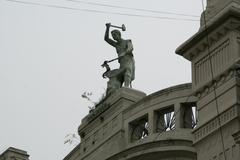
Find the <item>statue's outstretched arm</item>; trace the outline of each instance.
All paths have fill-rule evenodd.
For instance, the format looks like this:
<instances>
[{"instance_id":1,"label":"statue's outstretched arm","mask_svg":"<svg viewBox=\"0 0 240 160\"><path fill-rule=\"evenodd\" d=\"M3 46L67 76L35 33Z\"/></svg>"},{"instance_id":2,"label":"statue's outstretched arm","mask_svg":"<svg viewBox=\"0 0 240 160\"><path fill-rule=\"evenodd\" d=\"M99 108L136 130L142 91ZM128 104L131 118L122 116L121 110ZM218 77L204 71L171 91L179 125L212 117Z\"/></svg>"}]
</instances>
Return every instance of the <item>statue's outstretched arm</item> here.
<instances>
[{"instance_id":1,"label":"statue's outstretched arm","mask_svg":"<svg viewBox=\"0 0 240 160\"><path fill-rule=\"evenodd\" d=\"M106 42L115 47L116 46L116 42L109 38L109 33L110 23L106 23L106 29L104 39Z\"/></svg>"}]
</instances>

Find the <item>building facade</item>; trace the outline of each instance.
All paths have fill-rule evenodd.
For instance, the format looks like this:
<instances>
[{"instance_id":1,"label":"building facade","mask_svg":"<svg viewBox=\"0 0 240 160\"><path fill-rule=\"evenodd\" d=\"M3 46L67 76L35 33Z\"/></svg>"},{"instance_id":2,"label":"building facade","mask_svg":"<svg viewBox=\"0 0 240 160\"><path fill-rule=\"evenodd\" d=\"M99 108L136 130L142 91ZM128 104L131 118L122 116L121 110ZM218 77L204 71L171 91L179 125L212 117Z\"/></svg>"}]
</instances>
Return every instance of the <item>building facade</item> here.
<instances>
[{"instance_id":1,"label":"building facade","mask_svg":"<svg viewBox=\"0 0 240 160\"><path fill-rule=\"evenodd\" d=\"M26 151L11 147L10 147L0 155L0 160L29 160L29 156Z\"/></svg>"},{"instance_id":2,"label":"building facade","mask_svg":"<svg viewBox=\"0 0 240 160\"><path fill-rule=\"evenodd\" d=\"M63 160L176 160L240 160L240 84L240 0L208 0L206 9L201 16L201 25L199 31L179 47L176 51L177 54L192 62L192 83L175 86L159 91L148 96L143 92L128 88L121 88L115 93L107 97L90 113L83 119L81 124L78 129L81 142Z\"/></svg>"}]
</instances>

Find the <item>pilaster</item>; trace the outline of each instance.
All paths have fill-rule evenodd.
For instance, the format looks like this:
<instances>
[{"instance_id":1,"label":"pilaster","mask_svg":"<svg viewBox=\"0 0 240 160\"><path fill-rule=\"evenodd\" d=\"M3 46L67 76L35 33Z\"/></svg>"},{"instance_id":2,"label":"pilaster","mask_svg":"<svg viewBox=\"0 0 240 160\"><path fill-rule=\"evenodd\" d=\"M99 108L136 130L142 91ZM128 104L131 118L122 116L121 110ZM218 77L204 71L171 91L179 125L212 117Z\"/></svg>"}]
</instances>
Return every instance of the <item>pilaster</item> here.
<instances>
[{"instance_id":1,"label":"pilaster","mask_svg":"<svg viewBox=\"0 0 240 160\"><path fill-rule=\"evenodd\" d=\"M180 103L175 103L174 105L175 119L176 117L175 125L176 129L178 129L182 128L182 119L183 119L181 108L182 110Z\"/></svg>"}]
</instances>

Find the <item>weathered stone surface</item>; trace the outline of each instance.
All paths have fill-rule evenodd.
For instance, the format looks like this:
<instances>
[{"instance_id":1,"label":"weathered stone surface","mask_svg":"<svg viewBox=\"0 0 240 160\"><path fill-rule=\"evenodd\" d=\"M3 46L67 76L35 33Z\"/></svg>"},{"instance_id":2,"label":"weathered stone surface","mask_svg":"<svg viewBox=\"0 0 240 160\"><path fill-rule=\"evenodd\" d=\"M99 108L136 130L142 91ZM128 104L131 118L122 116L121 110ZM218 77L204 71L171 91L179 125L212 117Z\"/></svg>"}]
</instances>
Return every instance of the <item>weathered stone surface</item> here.
<instances>
[{"instance_id":1,"label":"weathered stone surface","mask_svg":"<svg viewBox=\"0 0 240 160\"><path fill-rule=\"evenodd\" d=\"M208 0L208 5L206 10L202 15L202 25L199 31L192 37L177 49L176 53L191 61L192 65L192 76L193 92L198 98L197 102L198 118L198 122L197 127L193 130L194 140L194 145L198 153L197 160L215 159L232 160L236 160L240 158L239 151L239 145L235 144L239 141L234 141L233 134L239 131L240 122L239 121L239 96L240 92L239 85L239 71L238 67L240 56L240 47L239 43L240 35L240 0ZM206 17L206 21L204 21L204 13ZM235 139L237 139L236 134Z\"/></svg>"},{"instance_id":2,"label":"weathered stone surface","mask_svg":"<svg viewBox=\"0 0 240 160\"><path fill-rule=\"evenodd\" d=\"M29 160L29 156L26 151L21 150L16 148L10 147L0 155L0 160Z\"/></svg>"},{"instance_id":3,"label":"weathered stone surface","mask_svg":"<svg viewBox=\"0 0 240 160\"><path fill-rule=\"evenodd\" d=\"M238 9L240 9L240 0L207 0L207 6L205 11L202 15L201 18L201 23L203 27L205 23L204 20L204 16L203 14L205 14L206 21L208 22L214 19L218 16L222 14L226 8L230 8L232 7Z\"/></svg>"},{"instance_id":4,"label":"weathered stone surface","mask_svg":"<svg viewBox=\"0 0 240 160\"><path fill-rule=\"evenodd\" d=\"M233 134L234 139L237 144L240 144L240 131L237 132Z\"/></svg>"},{"instance_id":5,"label":"weathered stone surface","mask_svg":"<svg viewBox=\"0 0 240 160\"><path fill-rule=\"evenodd\" d=\"M93 121L84 120L79 128L80 133L84 132L85 134L84 138L81 138L81 143L63 160L84 159L99 160L132 159L137 159L141 157L143 159L157 159L161 158L164 159L170 158L174 159L177 157L180 159L195 159L196 155L195 149L192 146L193 137L191 133L192 129L186 128L179 122L182 121L183 114L181 111L185 106L181 105L184 103L191 103L196 101L195 97L191 96L191 84L184 84L165 89L147 96L141 92L128 88L122 88L117 92L106 99L106 102L109 102L110 107L100 114ZM157 123L156 119L157 113L165 113L166 109L171 107L177 121L173 121L175 128L172 130L167 130L160 132L156 129ZM139 136L132 140L133 128L137 125L141 125L145 130L145 135L140 135L144 133L141 127L136 129L135 131ZM99 117L105 117L102 122Z\"/></svg>"},{"instance_id":6,"label":"weathered stone surface","mask_svg":"<svg viewBox=\"0 0 240 160\"><path fill-rule=\"evenodd\" d=\"M185 84L168 88L157 92L147 96L133 96L139 92L128 93L123 90L107 100L110 106L96 117L104 117L104 122L96 118L91 121L83 120L81 125L78 130L86 134L80 143L64 160L82 159L87 160L170 160L240 160L240 111L239 107L240 101L240 15L240 0L207 0L208 5L204 14L206 15L206 27L204 22L197 33L177 49L176 53L182 56L192 62L192 84ZM135 100L130 100L126 97L137 97ZM195 117L198 117L197 126L193 125L196 121Z\"/></svg>"}]
</instances>

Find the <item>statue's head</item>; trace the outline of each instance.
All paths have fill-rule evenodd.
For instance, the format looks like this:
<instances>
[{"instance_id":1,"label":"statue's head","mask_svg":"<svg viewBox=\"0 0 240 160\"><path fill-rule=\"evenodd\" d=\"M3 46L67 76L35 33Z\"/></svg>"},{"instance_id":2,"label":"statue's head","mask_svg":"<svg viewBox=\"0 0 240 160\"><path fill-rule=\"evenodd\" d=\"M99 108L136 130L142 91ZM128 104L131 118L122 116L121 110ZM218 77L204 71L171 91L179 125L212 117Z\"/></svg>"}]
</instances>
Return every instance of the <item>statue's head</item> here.
<instances>
[{"instance_id":1,"label":"statue's head","mask_svg":"<svg viewBox=\"0 0 240 160\"><path fill-rule=\"evenodd\" d=\"M114 40L119 41L121 38L121 32L118 30L112 30L111 33Z\"/></svg>"}]
</instances>

